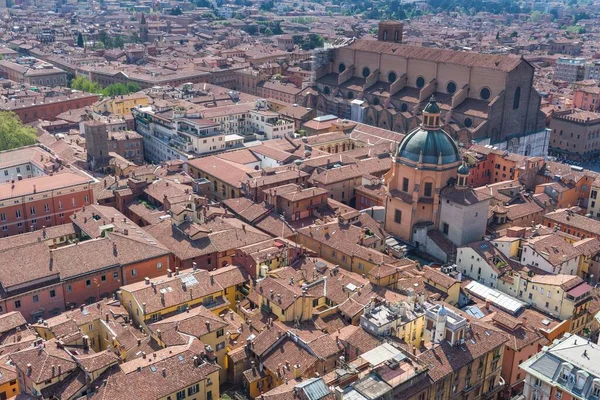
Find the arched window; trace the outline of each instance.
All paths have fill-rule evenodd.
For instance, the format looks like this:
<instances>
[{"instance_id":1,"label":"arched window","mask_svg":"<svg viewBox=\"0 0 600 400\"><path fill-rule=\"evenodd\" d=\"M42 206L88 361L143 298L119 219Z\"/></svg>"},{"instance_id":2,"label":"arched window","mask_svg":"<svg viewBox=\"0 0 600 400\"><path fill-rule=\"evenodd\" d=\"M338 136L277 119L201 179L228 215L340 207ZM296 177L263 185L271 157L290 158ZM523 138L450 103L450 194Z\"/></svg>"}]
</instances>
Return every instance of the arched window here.
<instances>
[{"instance_id":1,"label":"arched window","mask_svg":"<svg viewBox=\"0 0 600 400\"><path fill-rule=\"evenodd\" d=\"M341 73L345 71L346 67L344 63L340 63L338 67L339 74L340 73Z\"/></svg>"},{"instance_id":2,"label":"arched window","mask_svg":"<svg viewBox=\"0 0 600 400\"><path fill-rule=\"evenodd\" d=\"M408 109L408 105L406 103L402 103L400 107L400 108L402 112L406 112Z\"/></svg>"},{"instance_id":3,"label":"arched window","mask_svg":"<svg viewBox=\"0 0 600 400\"><path fill-rule=\"evenodd\" d=\"M469 128L470 127L472 126L473 122L470 118L465 118L464 123L465 127Z\"/></svg>"},{"instance_id":4,"label":"arched window","mask_svg":"<svg viewBox=\"0 0 600 400\"><path fill-rule=\"evenodd\" d=\"M368 67L364 67L362 71L362 75L365 79L366 78L370 75L370 69Z\"/></svg>"},{"instance_id":5,"label":"arched window","mask_svg":"<svg viewBox=\"0 0 600 400\"><path fill-rule=\"evenodd\" d=\"M386 41L387 41L388 34L387 30L384 30L383 35L383 40Z\"/></svg>"},{"instance_id":6,"label":"arched window","mask_svg":"<svg viewBox=\"0 0 600 400\"><path fill-rule=\"evenodd\" d=\"M417 88L423 88L425 85L425 79L421 76L419 76L416 81L416 84Z\"/></svg>"},{"instance_id":7,"label":"arched window","mask_svg":"<svg viewBox=\"0 0 600 400\"><path fill-rule=\"evenodd\" d=\"M520 104L520 100L521 88L519 87L517 87L514 94L513 103L513 109L518 109Z\"/></svg>"},{"instance_id":8,"label":"arched window","mask_svg":"<svg viewBox=\"0 0 600 400\"><path fill-rule=\"evenodd\" d=\"M397 31L395 31L394 39L397 43L399 40L399 31L395 30Z\"/></svg>"},{"instance_id":9,"label":"arched window","mask_svg":"<svg viewBox=\"0 0 600 400\"><path fill-rule=\"evenodd\" d=\"M329 87L328 86L324 86L323 91L326 95L330 94L331 91Z\"/></svg>"},{"instance_id":10,"label":"arched window","mask_svg":"<svg viewBox=\"0 0 600 400\"><path fill-rule=\"evenodd\" d=\"M347 96L348 99L353 99L354 97L354 95L352 91L348 91Z\"/></svg>"},{"instance_id":11,"label":"arched window","mask_svg":"<svg viewBox=\"0 0 600 400\"><path fill-rule=\"evenodd\" d=\"M373 100L373 104L377 106L378 105L380 104L380 101L378 97L374 97Z\"/></svg>"}]
</instances>

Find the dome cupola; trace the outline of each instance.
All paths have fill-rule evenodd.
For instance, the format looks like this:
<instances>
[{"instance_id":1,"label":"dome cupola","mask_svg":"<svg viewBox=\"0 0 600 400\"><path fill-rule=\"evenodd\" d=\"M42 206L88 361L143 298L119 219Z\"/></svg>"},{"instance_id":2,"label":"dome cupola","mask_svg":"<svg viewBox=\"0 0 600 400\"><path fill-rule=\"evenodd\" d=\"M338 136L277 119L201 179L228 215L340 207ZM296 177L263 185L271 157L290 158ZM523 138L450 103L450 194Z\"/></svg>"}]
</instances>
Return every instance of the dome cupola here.
<instances>
[{"instance_id":1,"label":"dome cupola","mask_svg":"<svg viewBox=\"0 0 600 400\"><path fill-rule=\"evenodd\" d=\"M453 138L439 127L440 119L440 109L435 100L433 95L423 110L423 122L421 126L408 133L399 144L397 156L397 161L409 164L429 164L444 165L458 163L461 159L459 150Z\"/></svg>"},{"instance_id":2,"label":"dome cupola","mask_svg":"<svg viewBox=\"0 0 600 400\"><path fill-rule=\"evenodd\" d=\"M457 185L455 185L459 188L463 188L467 187L470 170L466 163L463 163L462 165L458 167L457 172L458 177Z\"/></svg>"}]
</instances>

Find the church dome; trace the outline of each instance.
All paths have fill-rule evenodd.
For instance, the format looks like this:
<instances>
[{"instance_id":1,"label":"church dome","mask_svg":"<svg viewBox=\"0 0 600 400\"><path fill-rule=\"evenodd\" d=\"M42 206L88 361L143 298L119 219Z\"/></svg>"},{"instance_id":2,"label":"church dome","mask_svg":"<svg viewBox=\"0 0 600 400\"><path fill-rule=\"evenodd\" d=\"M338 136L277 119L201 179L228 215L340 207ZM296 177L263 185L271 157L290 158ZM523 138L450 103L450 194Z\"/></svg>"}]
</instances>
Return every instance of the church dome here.
<instances>
[{"instance_id":1,"label":"church dome","mask_svg":"<svg viewBox=\"0 0 600 400\"><path fill-rule=\"evenodd\" d=\"M465 175L469 175L470 170L468 166L466 164L462 164L462 165L458 167L457 172L458 174Z\"/></svg>"},{"instance_id":2,"label":"church dome","mask_svg":"<svg viewBox=\"0 0 600 400\"><path fill-rule=\"evenodd\" d=\"M438 164L439 158L441 153L441 164L450 164L461 160L459 149L450 135L441 129L429 130L430 129L417 128L408 134L400 143L398 153L398 157L405 158L414 162L420 162L428 164Z\"/></svg>"},{"instance_id":3,"label":"church dome","mask_svg":"<svg viewBox=\"0 0 600 400\"><path fill-rule=\"evenodd\" d=\"M440 113L440 109L436 102L435 103L435 98L432 96L431 100L426 106L423 110L423 113L426 114L426 113L433 114L438 114Z\"/></svg>"},{"instance_id":4,"label":"church dome","mask_svg":"<svg viewBox=\"0 0 600 400\"><path fill-rule=\"evenodd\" d=\"M418 128L407 134L400 143L397 156L417 163L432 164L440 164L442 165L455 163L461 159L459 150L453 138L439 127L440 115L440 109L433 96L423 110L423 124Z\"/></svg>"}]
</instances>

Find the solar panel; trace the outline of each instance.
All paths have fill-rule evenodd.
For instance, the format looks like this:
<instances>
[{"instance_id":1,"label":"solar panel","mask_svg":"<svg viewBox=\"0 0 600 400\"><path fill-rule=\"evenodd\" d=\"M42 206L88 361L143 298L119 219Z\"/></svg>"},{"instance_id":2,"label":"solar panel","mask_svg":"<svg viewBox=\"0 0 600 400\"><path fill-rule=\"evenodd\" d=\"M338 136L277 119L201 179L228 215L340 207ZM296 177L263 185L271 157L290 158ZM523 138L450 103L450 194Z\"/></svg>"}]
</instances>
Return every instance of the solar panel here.
<instances>
[{"instance_id":1,"label":"solar panel","mask_svg":"<svg viewBox=\"0 0 600 400\"><path fill-rule=\"evenodd\" d=\"M156 372L157 370L157 369L153 364L152 366L151 364L150 369L152 372Z\"/></svg>"},{"instance_id":2,"label":"solar panel","mask_svg":"<svg viewBox=\"0 0 600 400\"><path fill-rule=\"evenodd\" d=\"M484 250L488 248L488 244L486 243L484 243L480 245L480 247L483 251Z\"/></svg>"},{"instance_id":3,"label":"solar panel","mask_svg":"<svg viewBox=\"0 0 600 400\"><path fill-rule=\"evenodd\" d=\"M183 363L184 359L185 358L181 355L179 355L178 358L181 363Z\"/></svg>"}]
</instances>

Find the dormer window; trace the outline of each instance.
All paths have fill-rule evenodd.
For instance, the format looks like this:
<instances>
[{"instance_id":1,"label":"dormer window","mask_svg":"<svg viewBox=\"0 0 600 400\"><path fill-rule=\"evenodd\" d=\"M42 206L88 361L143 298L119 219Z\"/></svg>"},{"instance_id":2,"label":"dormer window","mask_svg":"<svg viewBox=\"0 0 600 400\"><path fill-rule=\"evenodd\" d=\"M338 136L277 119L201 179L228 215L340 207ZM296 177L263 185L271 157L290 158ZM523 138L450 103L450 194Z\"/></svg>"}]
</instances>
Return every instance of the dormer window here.
<instances>
[{"instance_id":1,"label":"dormer window","mask_svg":"<svg viewBox=\"0 0 600 400\"><path fill-rule=\"evenodd\" d=\"M582 371L581 370L577 372L577 388L579 389L583 389L583 387L589 376L588 372Z\"/></svg>"},{"instance_id":2,"label":"dormer window","mask_svg":"<svg viewBox=\"0 0 600 400\"><path fill-rule=\"evenodd\" d=\"M564 367L561 374L561 378L567 382L571 374L570 372L570 368L568 368Z\"/></svg>"}]
</instances>

